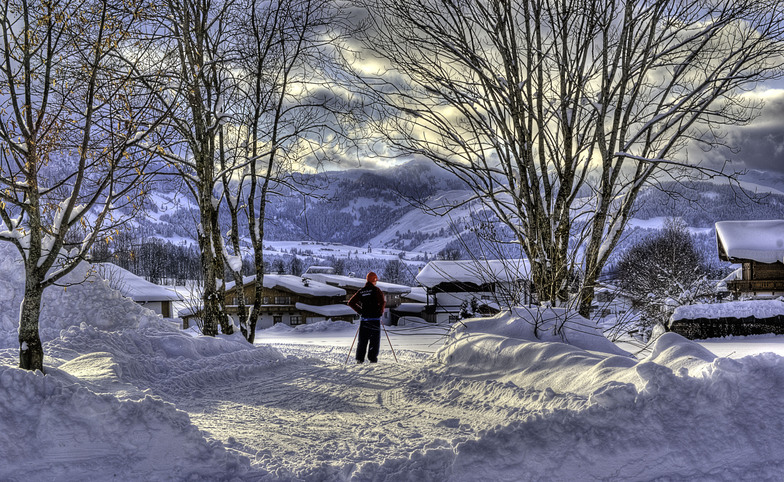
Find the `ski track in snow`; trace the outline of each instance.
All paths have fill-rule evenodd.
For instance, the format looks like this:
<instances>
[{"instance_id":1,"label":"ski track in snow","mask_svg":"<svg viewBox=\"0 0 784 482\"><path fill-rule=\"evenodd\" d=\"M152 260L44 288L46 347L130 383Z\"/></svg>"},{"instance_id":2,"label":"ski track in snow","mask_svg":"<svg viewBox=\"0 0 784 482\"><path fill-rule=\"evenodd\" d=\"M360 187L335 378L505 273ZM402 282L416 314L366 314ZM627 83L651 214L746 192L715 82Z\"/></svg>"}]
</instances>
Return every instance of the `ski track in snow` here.
<instances>
[{"instance_id":1,"label":"ski track in snow","mask_svg":"<svg viewBox=\"0 0 784 482\"><path fill-rule=\"evenodd\" d=\"M345 348L287 345L278 348L286 358L272 365L215 376L208 367L188 370L175 377L144 373L137 368L123 378L188 413L192 422L210 438L220 441L229 449L249 457L253 466L269 472L270 478L315 480L376 479L382 474L397 479L443 479L454 456L455 445L475 438L481 432L526 419L530 414L519 408L522 390L510 384L504 385L489 381L473 382L435 375L426 369L427 357L413 352L398 352L400 363L384 360L377 364L355 365L352 356L345 367ZM461 385L487 384L485 391L493 390L492 402L476 397L476 387L461 392ZM405 473L393 477L394 469L379 467L396 460L406 465ZM411 457L425 456L418 470L411 471ZM434 458L442 463L433 464L433 453L444 453ZM509 403L498 403L505 398Z\"/></svg>"}]
</instances>

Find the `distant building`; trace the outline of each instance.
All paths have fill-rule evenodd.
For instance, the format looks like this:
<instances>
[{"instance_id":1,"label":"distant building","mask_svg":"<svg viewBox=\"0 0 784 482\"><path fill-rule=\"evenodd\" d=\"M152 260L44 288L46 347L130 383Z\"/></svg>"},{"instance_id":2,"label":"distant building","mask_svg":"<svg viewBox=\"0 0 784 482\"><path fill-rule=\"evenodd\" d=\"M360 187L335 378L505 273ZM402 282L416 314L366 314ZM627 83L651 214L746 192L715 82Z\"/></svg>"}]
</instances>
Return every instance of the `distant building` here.
<instances>
[{"instance_id":1,"label":"distant building","mask_svg":"<svg viewBox=\"0 0 784 482\"><path fill-rule=\"evenodd\" d=\"M172 306L173 302L180 302L184 300L174 289L152 283L112 263L94 263L97 273L113 288L119 291L122 295L151 310L165 318L171 318L175 315Z\"/></svg>"},{"instance_id":2,"label":"distant building","mask_svg":"<svg viewBox=\"0 0 784 482\"><path fill-rule=\"evenodd\" d=\"M361 278L334 274L334 269L330 267L318 266L312 266L303 273L302 278L320 282L345 290L345 300L346 302L358 291L366 285L366 278ZM379 281L375 285L384 292L386 301L386 310L382 319L382 323L389 324L393 323L392 314L392 310L401 305L402 297L411 292L412 287Z\"/></svg>"},{"instance_id":3,"label":"distant building","mask_svg":"<svg viewBox=\"0 0 784 482\"><path fill-rule=\"evenodd\" d=\"M423 287L412 287L410 292L401 296L401 303L396 307L390 310L391 324L395 325L399 324L398 321L401 317L408 317L425 318L425 312L427 304L427 290Z\"/></svg>"},{"instance_id":4,"label":"distant building","mask_svg":"<svg viewBox=\"0 0 784 482\"><path fill-rule=\"evenodd\" d=\"M721 260L742 265L739 280L737 275L724 280L727 288L736 297L747 295L755 297L776 297L784 295L784 220L756 220L752 221L718 221L715 226L716 230L718 254Z\"/></svg>"},{"instance_id":5,"label":"distant building","mask_svg":"<svg viewBox=\"0 0 784 482\"><path fill-rule=\"evenodd\" d=\"M426 299L425 320L438 323L459 321L464 314L486 315L498 312L505 306L527 304L535 301L530 278L530 263L525 259L505 259L503 260L459 260L455 261L441 260L431 261L421 270L416 279L426 290Z\"/></svg>"},{"instance_id":6,"label":"distant building","mask_svg":"<svg viewBox=\"0 0 784 482\"><path fill-rule=\"evenodd\" d=\"M670 319L668 326L670 330L692 339L726 336L742 336L766 333L784 334L784 303L776 299L784 294L784 220L754 220L750 221L722 221L715 224L718 254L721 260L742 265L738 269L716 284L720 298L725 289L735 298L754 298L747 301L736 301L708 304L697 304L678 307Z\"/></svg>"},{"instance_id":7,"label":"distant building","mask_svg":"<svg viewBox=\"0 0 784 482\"><path fill-rule=\"evenodd\" d=\"M346 292L342 289L292 275L265 274L263 278L262 302L256 328L261 329L268 328L279 322L291 326L329 320L355 321L356 313L343 302ZM228 283L225 296L226 312L238 324L237 289L233 283ZM243 288L246 306L250 309L255 297L255 276L243 278ZM200 308L180 311L180 316L183 320L183 328L188 328L195 318L200 317Z\"/></svg>"},{"instance_id":8,"label":"distant building","mask_svg":"<svg viewBox=\"0 0 784 482\"><path fill-rule=\"evenodd\" d=\"M604 283L599 283L594 290L594 296L591 309L592 314L600 318L612 315L619 316L624 314L632 309L633 303L633 297L623 292L619 287Z\"/></svg>"}]
</instances>

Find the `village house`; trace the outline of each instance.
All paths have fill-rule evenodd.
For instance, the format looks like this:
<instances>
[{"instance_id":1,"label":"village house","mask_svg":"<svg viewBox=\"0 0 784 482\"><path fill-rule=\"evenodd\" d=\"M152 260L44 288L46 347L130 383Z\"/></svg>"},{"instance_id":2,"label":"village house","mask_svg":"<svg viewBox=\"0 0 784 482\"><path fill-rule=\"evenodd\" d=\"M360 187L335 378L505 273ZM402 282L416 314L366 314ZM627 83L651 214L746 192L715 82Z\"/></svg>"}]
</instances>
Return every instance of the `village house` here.
<instances>
[{"instance_id":1,"label":"village house","mask_svg":"<svg viewBox=\"0 0 784 482\"><path fill-rule=\"evenodd\" d=\"M399 318L408 317L424 318L424 314L427 304L427 293L425 287L412 287L410 292L401 296L401 303L396 307L390 310L391 325L400 325Z\"/></svg>"},{"instance_id":2,"label":"village house","mask_svg":"<svg viewBox=\"0 0 784 482\"><path fill-rule=\"evenodd\" d=\"M256 328L261 329L268 328L279 322L291 326L329 320L334 321L340 320L353 322L357 316L355 312L343 302L346 294L345 290L316 281L306 279L293 275L265 274L263 278L262 302ZM233 283L227 283L225 305L227 314L238 324L237 289ZM249 308L255 298L255 276L243 278L243 290L246 304ZM180 316L183 320L183 328L188 328L195 318L199 316L199 309L180 311Z\"/></svg>"},{"instance_id":3,"label":"village house","mask_svg":"<svg viewBox=\"0 0 784 482\"><path fill-rule=\"evenodd\" d=\"M334 268L323 266L310 266L302 276L303 278L324 283L345 290L345 303L358 291L366 285L366 279L349 276L334 274ZM385 282L379 280L376 285L385 294L386 306L386 310L382 318L382 322L388 325L392 324L392 310L400 306L403 296L407 294L411 291L411 287L402 285Z\"/></svg>"},{"instance_id":4,"label":"village house","mask_svg":"<svg viewBox=\"0 0 784 482\"><path fill-rule=\"evenodd\" d=\"M668 329L691 339L697 339L726 336L742 336L769 333L784 334L784 303L777 299L784 295L784 220L754 220L750 221L722 221L715 224L718 253L720 260L742 265L739 269L717 284L719 290L725 289L737 300L718 304L697 304L678 307L670 318Z\"/></svg>"},{"instance_id":5,"label":"village house","mask_svg":"<svg viewBox=\"0 0 784 482\"><path fill-rule=\"evenodd\" d=\"M723 221L715 223L718 253L721 260L741 265L739 276L733 276L725 280L727 289L736 297L774 298L784 295L784 220L755 220L751 221Z\"/></svg>"},{"instance_id":6,"label":"village house","mask_svg":"<svg viewBox=\"0 0 784 482\"><path fill-rule=\"evenodd\" d=\"M429 262L420 272L416 279L426 290L426 305L424 317L427 321L437 323L454 322L466 316L493 314L508 306L531 303L535 300L529 276L531 264L525 259L506 259L504 260L437 260Z\"/></svg>"},{"instance_id":7,"label":"village house","mask_svg":"<svg viewBox=\"0 0 784 482\"><path fill-rule=\"evenodd\" d=\"M122 295L151 310L165 318L172 318L174 314L173 303L183 302L183 297L173 289L152 283L112 263L94 263L95 269L98 276L107 281L110 287L119 291Z\"/></svg>"},{"instance_id":8,"label":"village house","mask_svg":"<svg viewBox=\"0 0 784 482\"><path fill-rule=\"evenodd\" d=\"M594 291L594 296L591 308L592 315L602 318L609 316L620 316L631 310L633 306L633 298L616 286L609 284L599 282Z\"/></svg>"}]
</instances>

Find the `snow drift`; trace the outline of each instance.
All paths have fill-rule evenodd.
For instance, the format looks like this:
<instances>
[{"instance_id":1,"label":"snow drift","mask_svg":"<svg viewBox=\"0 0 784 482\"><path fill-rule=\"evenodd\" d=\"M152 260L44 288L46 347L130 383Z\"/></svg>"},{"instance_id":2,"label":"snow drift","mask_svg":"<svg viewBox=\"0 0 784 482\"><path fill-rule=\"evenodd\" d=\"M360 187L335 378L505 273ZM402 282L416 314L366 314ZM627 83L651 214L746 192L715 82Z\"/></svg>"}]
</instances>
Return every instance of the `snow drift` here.
<instances>
[{"instance_id":1,"label":"snow drift","mask_svg":"<svg viewBox=\"0 0 784 482\"><path fill-rule=\"evenodd\" d=\"M61 330L84 323L96 327L107 330L130 329L147 326L164 326L164 321L152 311L123 296L117 291L110 288L107 282L97 275L90 264L82 263L60 282L60 286L53 286L45 290L43 298L39 329L42 342L56 338ZM24 294L25 276L21 258L16 250L8 243L0 243L0 348L19 347L17 333L19 322L19 311Z\"/></svg>"},{"instance_id":2,"label":"snow drift","mask_svg":"<svg viewBox=\"0 0 784 482\"><path fill-rule=\"evenodd\" d=\"M702 347L672 332L658 338L645 360L597 352L597 346L588 342L589 351L559 342L539 342L531 335L530 320L507 313L488 320L470 320L436 356L440 364L431 368L435 373L452 378L479 380L520 387L525 392L517 402L520 407L533 408L528 420L509 424L481 434L477 439L457 444L449 480L470 480L475 479L514 480L513 474L523 474L526 481L547 478L562 480L608 479L619 480L772 480L781 478L784 443L779 434L784 425L784 408L777 401L784 393L784 358L769 353L735 360L717 357Z\"/></svg>"},{"instance_id":3,"label":"snow drift","mask_svg":"<svg viewBox=\"0 0 784 482\"><path fill-rule=\"evenodd\" d=\"M590 322L557 309L518 310L455 325L445 345L433 357L400 348L398 365L387 355L377 365L343 365L356 325L339 322L270 329L291 343L251 346L239 336L192 337L110 289L102 280L89 281L87 268L73 275L86 283L48 291L41 322L48 375L17 370L16 321L23 283L18 264L0 249L0 333L0 409L0 480L235 480L239 481L528 480L781 480L784 473L784 404L784 358L768 353L736 359L722 358L672 332L659 337L643 359L635 359L602 337ZM314 330L344 337L342 347L295 344ZM393 340L414 339L409 327L389 327ZM554 327L563 325L563 336L554 334Z\"/></svg>"}]
</instances>

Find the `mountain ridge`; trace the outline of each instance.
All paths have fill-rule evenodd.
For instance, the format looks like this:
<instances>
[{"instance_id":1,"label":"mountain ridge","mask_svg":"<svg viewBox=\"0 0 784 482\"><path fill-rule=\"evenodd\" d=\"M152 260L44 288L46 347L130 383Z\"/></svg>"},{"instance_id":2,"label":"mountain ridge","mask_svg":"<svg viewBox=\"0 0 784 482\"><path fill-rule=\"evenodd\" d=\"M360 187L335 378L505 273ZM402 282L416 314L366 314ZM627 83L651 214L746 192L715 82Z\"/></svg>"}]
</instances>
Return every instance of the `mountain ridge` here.
<instances>
[{"instance_id":1,"label":"mountain ridge","mask_svg":"<svg viewBox=\"0 0 784 482\"><path fill-rule=\"evenodd\" d=\"M433 257L446 248L460 243L460 234L469 231L477 213L484 210L478 202L467 203L475 195L456 177L427 161L412 161L382 170L359 168L315 174L308 178L315 186L312 197L295 191L284 191L270 199L267 210L268 218L265 223L265 242L298 241L332 243L368 249L385 249L419 253L426 257ZM750 196L741 195L737 188L714 181L663 184L658 188L646 188L639 196L635 215L621 250L645 233L657 228L657 220L675 217L681 218L694 232L709 235L715 221L737 219L772 219L784 217L784 177L759 171L751 171L742 178L742 186L750 192ZM166 192L155 192L153 206L146 219L138 224L140 236L170 240L175 243L195 242L195 207L188 201ZM433 208L454 206L449 212L443 215L418 209L419 202Z\"/></svg>"}]
</instances>

